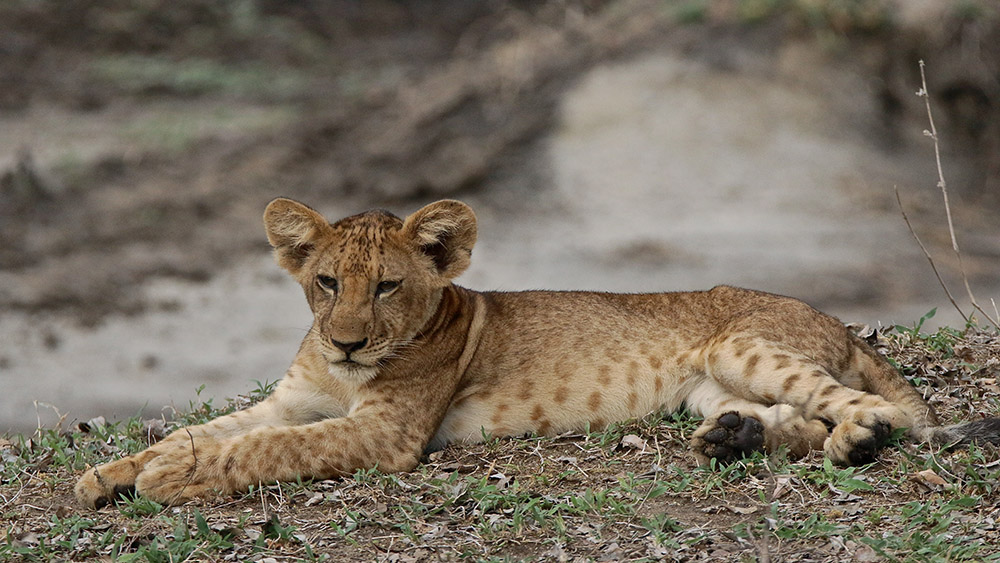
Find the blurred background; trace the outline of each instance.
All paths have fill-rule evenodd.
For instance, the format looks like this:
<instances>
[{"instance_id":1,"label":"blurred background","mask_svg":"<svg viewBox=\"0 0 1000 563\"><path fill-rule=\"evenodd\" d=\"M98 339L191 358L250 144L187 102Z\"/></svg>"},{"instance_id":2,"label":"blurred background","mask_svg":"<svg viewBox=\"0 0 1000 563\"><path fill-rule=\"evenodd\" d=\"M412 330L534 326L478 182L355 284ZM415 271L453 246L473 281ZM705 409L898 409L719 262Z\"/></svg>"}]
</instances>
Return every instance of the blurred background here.
<instances>
[{"instance_id":1,"label":"blurred background","mask_svg":"<svg viewBox=\"0 0 1000 563\"><path fill-rule=\"evenodd\" d=\"M334 219L378 206L404 215L441 196L465 199L478 212L481 232L471 268L459 283L478 289L574 288L631 291L703 290L723 282L793 295L848 322L912 325L935 307L934 323L962 326L898 210L892 189L898 187L911 220L961 304L967 302L950 242L923 98L918 61L924 60L958 237L970 285L986 308L1000 293L1000 10L993 0L760 0L560 1L4 0L0 13L0 433L81 420L167 414L193 400L217 402L282 376L312 320L300 291L271 261L260 218L267 201L280 195L303 200Z\"/></svg>"}]
</instances>

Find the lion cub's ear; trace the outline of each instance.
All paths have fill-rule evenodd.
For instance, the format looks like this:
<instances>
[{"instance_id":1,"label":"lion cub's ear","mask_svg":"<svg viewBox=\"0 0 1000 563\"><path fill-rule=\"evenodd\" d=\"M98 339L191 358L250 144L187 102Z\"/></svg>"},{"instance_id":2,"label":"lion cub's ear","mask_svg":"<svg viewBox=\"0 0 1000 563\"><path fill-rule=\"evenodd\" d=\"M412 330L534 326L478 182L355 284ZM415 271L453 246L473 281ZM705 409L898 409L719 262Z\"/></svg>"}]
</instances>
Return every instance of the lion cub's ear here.
<instances>
[{"instance_id":1,"label":"lion cub's ear","mask_svg":"<svg viewBox=\"0 0 1000 563\"><path fill-rule=\"evenodd\" d=\"M275 256L279 265L295 275L300 271L316 243L321 237L332 232L329 223L316 211L301 203L285 198L278 198L271 201L266 208L263 217L268 239L275 250Z\"/></svg>"},{"instance_id":2,"label":"lion cub's ear","mask_svg":"<svg viewBox=\"0 0 1000 563\"><path fill-rule=\"evenodd\" d=\"M453 279L465 271L470 264L471 252L477 237L477 222L475 214L469 206L456 200L442 200L425 206L405 219L402 234L414 243L418 249L432 259L439 275L448 279Z\"/></svg>"}]
</instances>

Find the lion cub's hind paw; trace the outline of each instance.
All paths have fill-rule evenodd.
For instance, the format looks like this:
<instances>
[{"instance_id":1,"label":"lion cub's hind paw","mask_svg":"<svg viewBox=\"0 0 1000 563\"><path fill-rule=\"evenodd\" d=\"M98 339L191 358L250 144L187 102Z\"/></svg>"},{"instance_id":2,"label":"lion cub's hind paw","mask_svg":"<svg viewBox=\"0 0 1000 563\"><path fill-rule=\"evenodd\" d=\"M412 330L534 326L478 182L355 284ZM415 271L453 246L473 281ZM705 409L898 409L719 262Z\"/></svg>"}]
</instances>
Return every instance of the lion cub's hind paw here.
<instances>
[{"instance_id":1,"label":"lion cub's hind paw","mask_svg":"<svg viewBox=\"0 0 1000 563\"><path fill-rule=\"evenodd\" d=\"M841 465L859 466L875 462L880 451L887 446L892 434L893 426L886 421L877 419L868 423L844 422L837 426L831 436L824 445L824 451L831 460Z\"/></svg>"},{"instance_id":2,"label":"lion cub's hind paw","mask_svg":"<svg viewBox=\"0 0 1000 563\"><path fill-rule=\"evenodd\" d=\"M764 452L765 434L764 425L754 416L741 416L738 412L732 411L723 414L714 419L707 419L692 438L694 451L703 463L707 463L709 459L716 459L719 463L727 464L746 457L755 452Z\"/></svg>"}]
</instances>

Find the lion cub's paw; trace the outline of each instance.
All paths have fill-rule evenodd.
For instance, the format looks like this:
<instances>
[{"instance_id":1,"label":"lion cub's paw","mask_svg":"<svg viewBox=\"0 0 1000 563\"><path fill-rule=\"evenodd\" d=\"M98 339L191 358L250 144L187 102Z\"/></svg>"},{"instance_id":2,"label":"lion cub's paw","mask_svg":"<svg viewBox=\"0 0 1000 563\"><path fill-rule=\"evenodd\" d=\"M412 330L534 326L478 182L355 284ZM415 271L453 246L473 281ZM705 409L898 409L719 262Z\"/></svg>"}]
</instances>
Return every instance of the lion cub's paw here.
<instances>
[{"instance_id":1,"label":"lion cub's paw","mask_svg":"<svg viewBox=\"0 0 1000 563\"><path fill-rule=\"evenodd\" d=\"M825 454L835 463L842 465L862 465L876 461L878 454L889 442L893 429L905 425L901 422L906 418L895 406L879 409L860 411L835 426L830 436L826 440L823 447Z\"/></svg>"},{"instance_id":2,"label":"lion cub's paw","mask_svg":"<svg viewBox=\"0 0 1000 563\"><path fill-rule=\"evenodd\" d=\"M135 481L139 465L132 456L86 470L76 484L74 489L75 495L79 503L88 508L99 509L122 498L135 495Z\"/></svg>"},{"instance_id":3,"label":"lion cub's paw","mask_svg":"<svg viewBox=\"0 0 1000 563\"><path fill-rule=\"evenodd\" d=\"M731 463L748 456L757 451L764 451L765 437L765 426L755 417L731 411L715 417L706 419L692 437L692 448L701 464L707 464L709 460L714 458L721 463Z\"/></svg>"},{"instance_id":4,"label":"lion cub's paw","mask_svg":"<svg viewBox=\"0 0 1000 563\"><path fill-rule=\"evenodd\" d=\"M140 495L164 504L179 504L195 498L209 496L213 491L225 493L232 491L218 467L221 450L221 445L216 439L196 438L193 444L180 442L160 452L158 456L147 464L135 479L135 487Z\"/></svg>"}]
</instances>

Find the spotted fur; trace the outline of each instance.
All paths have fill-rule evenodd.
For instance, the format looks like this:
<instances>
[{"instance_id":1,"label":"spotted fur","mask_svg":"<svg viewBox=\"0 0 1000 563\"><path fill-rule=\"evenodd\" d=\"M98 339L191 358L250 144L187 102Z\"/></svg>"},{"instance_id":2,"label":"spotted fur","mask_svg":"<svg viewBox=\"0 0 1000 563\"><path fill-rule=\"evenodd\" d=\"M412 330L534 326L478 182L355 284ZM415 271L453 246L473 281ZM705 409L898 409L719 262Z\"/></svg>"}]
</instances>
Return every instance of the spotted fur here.
<instances>
[{"instance_id":1,"label":"spotted fur","mask_svg":"<svg viewBox=\"0 0 1000 563\"><path fill-rule=\"evenodd\" d=\"M692 437L693 454L701 461L729 461L759 450L771 451L783 444L796 457L821 448L835 463L858 464L874 460L894 429L907 428L911 438L946 443L972 439L1000 443L998 419L941 428L931 407L885 360L833 318L791 298L724 286L701 292L642 294L537 291L510 293L470 291L451 282L468 267L476 235L476 218L466 204L445 200L426 206L404 220L379 210L329 223L313 210L289 199L271 201L263 217L277 262L302 285L315 320L290 368L271 396L257 405L198 426L182 428L143 452L86 471L75 488L82 504L98 507L132 491L168 504L215 492L231 493L259 483L336 476L371 467L390 472L412 470L425 450L497 436L576 431L683 405L706 419Z\"/></svg>"}]
</instances>

